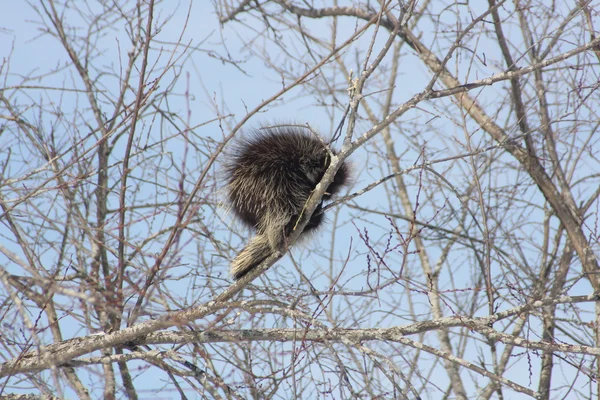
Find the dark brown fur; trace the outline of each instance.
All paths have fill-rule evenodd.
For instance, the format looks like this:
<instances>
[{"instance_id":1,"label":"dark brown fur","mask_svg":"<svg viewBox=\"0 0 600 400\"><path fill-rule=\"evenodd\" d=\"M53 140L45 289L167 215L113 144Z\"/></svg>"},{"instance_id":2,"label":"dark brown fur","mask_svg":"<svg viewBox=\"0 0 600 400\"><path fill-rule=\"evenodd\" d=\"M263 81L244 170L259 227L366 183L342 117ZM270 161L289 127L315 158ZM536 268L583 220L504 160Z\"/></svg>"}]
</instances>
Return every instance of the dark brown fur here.
<instances>
[{"instance_id":1,"label":"dark brown fur","mask_svg":"<svg viewBox=\"0 0 600 400\"><path fill-rule=\"evenodd\" d=\"M228 199L235 215L248 226L256 229L257 234L232 262L231 272L235 279L239 279L263 261L283 244L283 239L292 232L303 211L310 194L321 180L330 163L330 156L322 142L307 129L291 126L267 127L253 132L240 142L226 166ZM322 205L324 200L328 200L348 181L349 169L347 164L343 163L303 231L303 235L319 227L323 221Z\"/></svg>"}]
</instances>

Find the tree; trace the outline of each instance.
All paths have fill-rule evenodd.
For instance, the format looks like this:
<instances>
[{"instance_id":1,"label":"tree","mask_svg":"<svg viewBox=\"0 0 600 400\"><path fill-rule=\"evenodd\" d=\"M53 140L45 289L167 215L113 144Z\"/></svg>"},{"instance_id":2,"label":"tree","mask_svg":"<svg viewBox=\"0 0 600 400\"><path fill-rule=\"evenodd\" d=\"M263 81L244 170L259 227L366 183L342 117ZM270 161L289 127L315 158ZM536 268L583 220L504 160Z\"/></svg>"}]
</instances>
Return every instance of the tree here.
<instances>
[{"instance_id":1,"label":"tree","mask_svg":"<svg viewBox=\"0 0 600 400\"><path fill-rule=\"evenodd\" d=\"M212 14L196 4L178 8L169 2L59 2L48 0L19 6L26 17L1 20L12 47L3 49L0 144L0 264L2 332L1 393L63 397L139 398L147 390L183 398L593 398L599 394L600 316L598 261L599 207L599 83L600 40L596 35L599 5L589 0L560 5L534 1L442 2L357 2L277 0L215 0ZM333 139L338 154L306 207L306 214L284 247L254 272L234 283L228 275L228 264L252 234L230 219L224 199L221 164L234 141L261 123L303 125ZM294 243L343 159L353 164L354 186L325 209L330 223L311 242Z\"/></svg>"}]
</instances>

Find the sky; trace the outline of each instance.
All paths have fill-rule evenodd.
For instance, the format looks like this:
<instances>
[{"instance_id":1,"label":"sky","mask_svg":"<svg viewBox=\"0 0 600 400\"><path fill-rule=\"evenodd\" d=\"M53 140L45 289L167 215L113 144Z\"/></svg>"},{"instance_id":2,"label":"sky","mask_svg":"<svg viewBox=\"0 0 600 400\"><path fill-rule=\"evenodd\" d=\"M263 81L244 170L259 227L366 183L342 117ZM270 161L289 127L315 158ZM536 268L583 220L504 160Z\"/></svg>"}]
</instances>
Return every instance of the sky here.
<instances>
[{"instance_id":1,"label":"sky","mask_svg":"<svg viewBox=\"0 0 600 400\"><path fill-rule=\"evenodd\" d=\"M182 36L181 43L197 47L198 51L190 51L180 77L172 91L180 95L171 97L170 109L176 111L181 118L189 118L191 127L212 119L216 116L215 106L219 108L219 114L234 114L225 131L263 100L281 87L281 79L245 46L247 39L255 36L253 20L245 21L246 27L220 26L211 3L196 1L191 6L191 18L187 20L188 7L187 3L162 2L156 15L157 24L170 18L169 22L160 32L156 43L165 47L154 47L153 57L163 63L168 58L175 42ZM71 71L45 76L46 67L63 65L69 57L55 39L42 35L31 3L0 0L0 57L4 62L0 75L6 80L1 85L8 88L22 83L22 77L40 75L39 79L28 80L29 85L81 88L81 84ZM329 119L323 107L318 107L317 100L303 95L301 88L292 91L249 122L248 127L256 126L267 121L295 121L308 122L326 134L332 133ZM19 103L38 102L48 104L48 108L69 110L80 100L83 94L31 89L28 97L18 96ZM120 31L110 31L99 39L97 46L104 49L99 64L119 66L127 55L126 38ZM430 75L420 63L412 62L408 56L404 68L402 84L406 99L423 89L423 81ZM364 152L356 152L351 160L356 172L354 183L356 190L372 180L380 177ZM356 244L361 221L357 220L358 227L348 227L339 232L339 249L344 249L353 239ZM218 140L223 136L213 122L195 129L196 136ZM373 191L360 197L360 202L373 207L386 201L383 192ZM167 149L178 162L185 150L176 143ZM233 59L241 60L236 66L222 61L218 57L227 55L221 43L225 44ZM491 64L485 69L477 69L475 75L482 77L498 72L498 68ZM104 85L108 91L115 91L118 80L107 76ZM15 163L12 168L26 171L36 167L28 164L25 156L20 164ZM525 365L513 369L512 374L528 376L530 366ZM419 158L417 153L407 153L404 162L407 167ZM436 142L433 134L429 146L443 149L448 143ZM429 118L417 115L423 110L413 110L403 118ZM51 121L38 119L34 114L28 116L51 129ZM144 376L150 386L159 378L151 373ZM294 271L288 256L279 264ZM447 124L449 129L456 129L447 121L433 121L432 124ZM328 234L316 239L326 244ZM299 256L303 250L301 246L293 255ZM75 336L82 333L74 329L71 333ZM450 201L458 203L450 192ZM226 210L222 209L223 218L227 218ZM367 125L359 126L359 131L366 129ZM385 217L379 221L385 228ZM499 179L512 180L508 175ZM352 23L347 22L349 30L353 28ZM161 224L168 225L168 217ZM367 34L362 40L371 40ZM175 282L173 290L180 289ZM346 217L350 211L344 208ZM71 15L75 20L81 16ZM338 83L343 81L345 77L340 77ZM280 62L277 57L272 62ZM359 259L357 265L365 260Z\"/></svg>"}]
</instances>

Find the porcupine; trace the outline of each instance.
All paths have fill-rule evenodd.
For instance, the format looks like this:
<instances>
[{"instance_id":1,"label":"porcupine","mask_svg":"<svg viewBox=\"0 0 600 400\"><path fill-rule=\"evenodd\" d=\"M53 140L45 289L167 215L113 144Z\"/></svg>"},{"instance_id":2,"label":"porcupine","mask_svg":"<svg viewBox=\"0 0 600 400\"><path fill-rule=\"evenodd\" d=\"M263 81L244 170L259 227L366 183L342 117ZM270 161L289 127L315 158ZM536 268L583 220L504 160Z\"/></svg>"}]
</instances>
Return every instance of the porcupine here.
<instances>
[{"instance_id":1,"label":"porcupine","mask_svg":"<svg viewBox=\"0 0 600 400\"><path fill-rule=\"evenodd\" d=\"M231 273L237 281L261 263L282 245L285 238L293 231L305 208L306 203L315 187L321 180L330 164L330 153L321 140L313 135L307 128L284 125L257 129L238 143L226 165L228 200L235 215L246 225L256 230L256 234L231 263ZM343 162L303 231L302 236L320 226L323 221L322 202L331 198L349 180L349 165Z\"/></svg>"}]
</instances>

